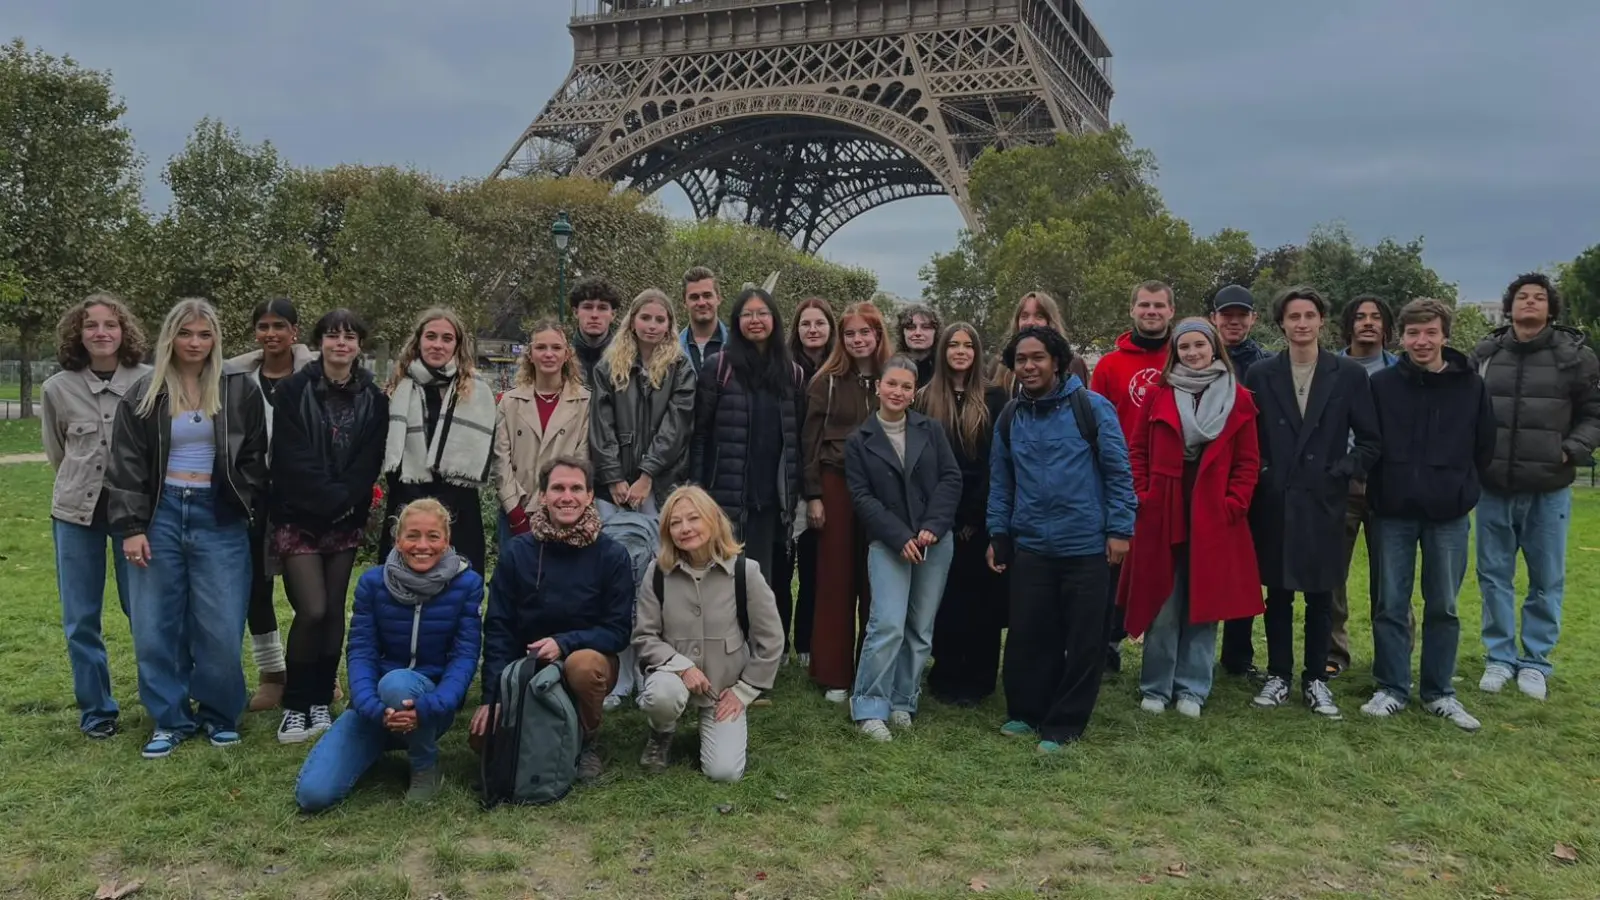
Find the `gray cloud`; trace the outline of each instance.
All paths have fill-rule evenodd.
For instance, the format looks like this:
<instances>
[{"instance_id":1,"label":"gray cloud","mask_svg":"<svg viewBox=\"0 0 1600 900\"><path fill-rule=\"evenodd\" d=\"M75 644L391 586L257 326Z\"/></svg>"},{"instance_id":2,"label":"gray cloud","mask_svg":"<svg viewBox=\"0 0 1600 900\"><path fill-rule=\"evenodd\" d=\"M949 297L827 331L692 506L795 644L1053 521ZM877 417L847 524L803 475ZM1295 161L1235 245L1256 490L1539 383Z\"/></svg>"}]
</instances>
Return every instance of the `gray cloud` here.
<instances>
[{"instance_id":1,"label":"gray cloud","mask_svg":"<svg viewBox=\"0 0 1600 900\"><path fill-rule=\"evenodd\" d=\"M1492 297L1515 272L1571 257L1600 237L1600 122L1589 94L1600 79L1600 63L1588 45L1600 28L1600 6L1581 0L1518 5L1462 0L1349 0L1336 4L1086 0L1116 56L1114 113L1161 162L1160 185L1170 207L1204 234L1228 226L1246 229L1263 247L1301 240L1316 223L1342 219L1363 238L1426 236L1429 261L1469 299ZM386 162L416 165L446 178L486 175L564 76L570 60L566 2L490 0L446 4L288 1L250 5L168 0L126 5L62 0L8 11L6 28L32 43L112 72L129 105L128 122L148 159L151 205L167 202L158 171L203 114L221 118L253 140L269 138L295 163ZM961 218L943 198L919 198L885 206L848 224L823 249L824 257L872 268L889 291L918 294L917 270L933 252L952 246ZM669 193L664 204L681 215L686 204Z\"/></svg>"}]
</instances>

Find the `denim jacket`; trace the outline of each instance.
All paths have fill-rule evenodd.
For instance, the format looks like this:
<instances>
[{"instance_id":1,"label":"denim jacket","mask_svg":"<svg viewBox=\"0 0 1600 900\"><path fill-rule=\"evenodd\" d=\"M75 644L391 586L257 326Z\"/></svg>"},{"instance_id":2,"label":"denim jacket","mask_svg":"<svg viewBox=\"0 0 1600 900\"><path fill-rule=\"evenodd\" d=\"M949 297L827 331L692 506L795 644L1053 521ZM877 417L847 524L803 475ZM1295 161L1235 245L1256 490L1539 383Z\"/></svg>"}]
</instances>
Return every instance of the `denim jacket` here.
<instances>
[{"instance_id":1,"label":"denim jacket","mask_svg":"<svg viewBox=\"0 0 1600 900\"><path fill-rule=\"evenodd\" d=\"M43 384L40 416L45 455L56 472L51 511L52 518L77 525L90 526L104 490L112 434L119 402L132 386L151 369L146 365L130 366L120 365L110 381L105 381L88 369L57 372Z\"/></svg>"}]
</instances>

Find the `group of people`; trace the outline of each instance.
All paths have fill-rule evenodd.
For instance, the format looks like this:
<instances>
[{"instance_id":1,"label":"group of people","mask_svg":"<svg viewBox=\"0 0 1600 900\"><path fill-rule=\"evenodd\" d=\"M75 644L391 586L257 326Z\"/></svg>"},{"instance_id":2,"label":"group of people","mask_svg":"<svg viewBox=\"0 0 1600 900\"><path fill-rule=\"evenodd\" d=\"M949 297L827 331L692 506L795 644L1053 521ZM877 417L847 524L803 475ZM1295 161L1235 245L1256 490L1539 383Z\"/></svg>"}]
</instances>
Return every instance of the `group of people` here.
<instances>
[{"instance_id":1,"label":"group of people","mask_svg":"<svg viewBox=\"0 0 1600 900\"><path fill-rule=\"evenodd\" d=\"M513 389L498 398L476 374L472 335L450 309L422 314L383 386L360 364L368 326L346 309L322 316L303 345L293 303L269 299L253 315L258 350L224 361L218 316L205 300L181 300L165 318L147 366L143 331L119 297L96 293L59 323L59 372L44 385L44 443L57 473L52 507L59 589L82 731L106 739L119 730L100 627L107 541L114 545L117 590L132 627L141 701L155 724L142 755L159 759L196 734L221 747L237 743L243 711L281 708L280 742L316 740L296 792L308 811L336 803L385 749L407 748L416 800L438 791L438 743L481 673L482 697L468 730L475 745L497 726L501 672L523 655L560 665L583 731L579 777L601 773L594 742L605 713L633 694L651 729L640 764L664 771L678 722L692 706L699 717L701 771L719 781L742 777L748 742L746 718L792 650L829 701L845 703L863 735L884 741L916 721L923 678L938 701L973 707L1004 684L1006 733L1053 752L1082 736L1125 637L1142 638L1141 707L1198 717L1210 693L1220 625L1224 672L1261 679L1257 707L1286 704L1294 678L1294 594L1306 605L1299 691L1315 714L1339 717L1329 682L1350 666L1345 579L1357 533L1368 535L1377 691L1361 711L1380 718L1400 712L1411 698L1412 583L1422 548L1422 706L1467 730L1479 727L1453 691L1469 514L1476 508L1487 664L1479 687L1544 697L1559 625L1571 480L1600 442L1600 365L1577 333L1556 324L1561 300L1543 275L1520 276L1504 295L1508 323L1467 354L1448 346L1452 309L1434 300L1411 300L1396 314L1378 297L1353 298L1344 311L1344 352L1321 349L1329 304L1312 288L1287 290L1270 308L1288 348L1274 357L1255 344L1256 298L1239 285L1217 291L1206 318L1176 319L1173 289L1157 281L1133 289L1130 330L1091 370L1073 351L1056 301L1036 291L1017 302L1003 348L987 355L978 330L915 304L897 311L894 332L877 306L803 299L789 328L769 292L746 287L723 318L716 274L696 267L684 275L682 305L652 288L627 303L604 279L580 282L568 298L578 327L534 323ZM349 616L345 600L379 481L384 505L380 563L360 576ZM643 515L657 539L653 562L641 570L605 523ZM498 560L492 574L479 495L490 487L498 498ZM1519 550L1531 574L1518 651L1513 576ZM273 605L273 578L281 576L294 616L283 641ZM248 700L240 651L247 626L261 683ZM1267 671L1253 667L1252 619L1265 619ZM335 720L341 652L345 655L349 702Z\"/></svg>"}]
</instances>

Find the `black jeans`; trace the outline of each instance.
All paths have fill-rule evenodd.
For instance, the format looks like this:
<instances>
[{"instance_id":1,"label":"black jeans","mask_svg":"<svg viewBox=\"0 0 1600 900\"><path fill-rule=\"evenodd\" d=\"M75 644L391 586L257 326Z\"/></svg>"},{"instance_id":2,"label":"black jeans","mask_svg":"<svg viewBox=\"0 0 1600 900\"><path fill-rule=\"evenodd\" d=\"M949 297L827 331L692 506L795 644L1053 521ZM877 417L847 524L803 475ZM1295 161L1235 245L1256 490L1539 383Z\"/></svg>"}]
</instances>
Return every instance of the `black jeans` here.
<instances>
[{"instance_id":1,"label":"black jeans","mask_svg":"<svg viewBox=\"0 0 1600 900\"><path fill-rule=\"evenodd\" d=\"M817 547L817 531L808 528L794 541L787 545L788 552L775 562L779 569L777 582L773 586L786 640L792 638L795 653L810 653L815 610ZM793 591L793 582L798 570L798 592Z\"/></svg>"},{"instance_id":2,"label":"black jeans","mask_svg":"<svg viewBox=\"0 0 1600 900\"><path fill-rule=\"evenodd\" d=\"M928 689L944 702L974 703L990 696L995 690L1001 651L1001 633L1005 623L1007 598L1004 577L987 568L988 536L980 530L968 539L956 538L954 554L936 619L932 640L933 666L928 677Z\"/></svg>"},{"instance_id":3,"label":"black jeans","mask_svg":"<svg viewBox=\"0 0 1600 900\"><path fill-rule=\"evenodd\" d=\"M1266 598L1265 627L1268 651L1268 675L1291 680L1294 668L1294 592L1286 589L1268 587ZM1314 680L1326 680L1325 666L1331 641L1331 591L1303 593L1306 608L1303 626L1303 670L1301 676L1302 686Z\"/></svg>"},{"instance_id":4,"label":"black jeans","mask_svg":"<svg viewBox=\"0 0 1600 900\"><path fill-rule=\"evenodd\" d=\"M1107 651L1107 664L1116 671L1120 671L1121 663L1121 644L1127 637L1124 611L1117 605L1117 595L1122 566L1118 564L1109 567L1109 579L1107 595L1108 608L1106 629Z\"/></svg>"},{"instance_id":5,"label":"black jeans","mask_svg":"<svg viewBox=\"0 0 1600 900\"><path fill-rule=\"evenodd\" d=\"M1042 739L1062 743L1076 740L1083 735L1097 700L1106 659L1106 604L1110 567L1103 552L1077 557L1052 558L1018 549L1008 570L1010 579L1010 634L1005 656L1003 677L1009 717L1035 728Z\"/></svg>"},{"instance_id":6,"label":"black jeans","mask_svg":"<svg viewBox=\"0 0 1600 900\"><path fill-rule=\"evenodd\" d=\"M1223 621L1220 660L1225 672L1236 675L1244 674L1253 667L1253 634L1256 617L1229 620Z\"/></svg>"},{"instance_id":7,"label":"black jeans","mask_svg":"<svg viewBox=\"0 0 1600 900\"><path fill-rule=\"evenodd\" d=\"M736 537L744 544L744 555L758 565L764 578L776 593L779 588L779 574L775 560L783 555L780 540L782 525L778 511L774 509L759 510L748 508L744 510L742 525L738 528Z\"/></svg>"},{"instance_id":8,"label":"black jeans","mask_svg":"<svg viewBox=\"0 0 1600 900\"><path fill-rule=\"evenodd\" d=\"M274 605L273 579L267 568L266 551L267 538L265 520L263 516L250 533L252 570L251 587L247 617L249 634L256 636L266 635L279 630Z\"/></svg>"}]
</instances>

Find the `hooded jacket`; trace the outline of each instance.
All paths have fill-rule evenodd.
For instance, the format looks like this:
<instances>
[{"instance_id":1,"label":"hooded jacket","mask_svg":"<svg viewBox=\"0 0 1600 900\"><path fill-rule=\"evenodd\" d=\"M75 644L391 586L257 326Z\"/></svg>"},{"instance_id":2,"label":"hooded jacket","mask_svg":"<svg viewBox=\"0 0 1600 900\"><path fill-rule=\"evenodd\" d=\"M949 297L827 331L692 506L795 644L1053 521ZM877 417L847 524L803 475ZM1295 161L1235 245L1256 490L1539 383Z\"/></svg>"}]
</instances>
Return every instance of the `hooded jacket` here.
<instances>
[{"instance_id":1,"label":"hooded jacket","mask_svg":"<svg viewBox=\"0 0 1600 900\"><path fill-rule=\"evenodd\" d=\"M1582 333L1560 326L1550 326L1527 342L1518 341L1511 326L1502 327L1480 342L1472 353L1472 364L1486 383L1499 427L1492 461L1482 476L1485 486L1500 492L1548 492L1562 489L1574 482L1577 463L1588 461L1600 443L1600 391L1596 387L1600 366L1594 351L1584 346Z\"/></svg>"},{"instance_id":2,"label":"hooded jacket","mask_svg":"<svg viewBox=\"0 0 1600 900\"><path fill-rule=\"evenodd\" d=\"M1132 434L1137 424L1137 418L1142 415L1147 397L1160 382L1161 371L1168 356L1167 343L1164 339L1159 349L1147 349L1136 343L1132 331L1123 334L1117 340L1115 350L1103 357L1096 363L1089 385L1090 390L1110 400L1115 408L1123 436Z\"/></svg>"},{"instance_id":3,"label":"hooded jacket","mask_svg":"<svg viewBox=\"0 0 1600 900\"><path fill-rule=\"evenodd\" d=\"M1081 380L1069 374L1049 395L1036 399L1021 395L1012 423L1010 445L997 430L991 446L987 526L989 535L1009 538L1016 548L1052 558L1103 554L1109 537L1127 538L1133 536L1137 506L1127 447L1110 401L1092 392L1088 395L1098 423L1099 458L1094 460L1088 440L1079 432L1073 411L1066 399L1070 392L1083 389Z\"/></svg>"},{"instance_id":4,"label":"hooded jacket","mask_svg":"<svg viewBox=\"0 0 1600 900\"><path fill-rule=\"evenodd\" d=\"M1443 348L1444 369L1436 372L1422 369L1403 356L1396 365L1371 375L1371 391L1383 440L1379 460L1368 475L1368 500L1376 516L1444 522L1464 516L1477 505L1480 494L1480 473L1489 467L1495 446L1496 427L1488 390L1463 353L1450 347Z\"/></svg>"},{"instance_id":5,"label":"hooded jacket","mask_svg":"<svg viewBox=\"0 0 1600 900\"><path fill-rule=\"evenodd\" d=\"M462 569L439 594L415 607L395 600L385 584L382 564L364 571L357 584L348 637L347 663L352 707L366 720L382 723L384 708L377 685L390 671L409 668L435 682L436 688L416 699L420 717L432 721L446 720L462 707L476 671L482 639L479 610L485 593L482 577L469 567Z\"/></svg>"},{"instance_id":6,"label":"hooded jacket","mask_svg":"<svg viewBox=\"0 0 1600 900\"><path fill-rule=\"evenodd\" d=\"M150 373L135 383L120 403L116 416L106 486L109 491L109 523L113 532L126 536L145 534L163 492L170 450L172 418L165 386L153 386ZM259 388L244 373L222 374L219 386L220 408L212 420L216 450L211 484L216 500L216 514L220 522L242 519L253 525L267 484L267 442L264 407ZM158 390L158 399L147 417L136 412L148 390Z\"/></svg>"}]
</instances>

